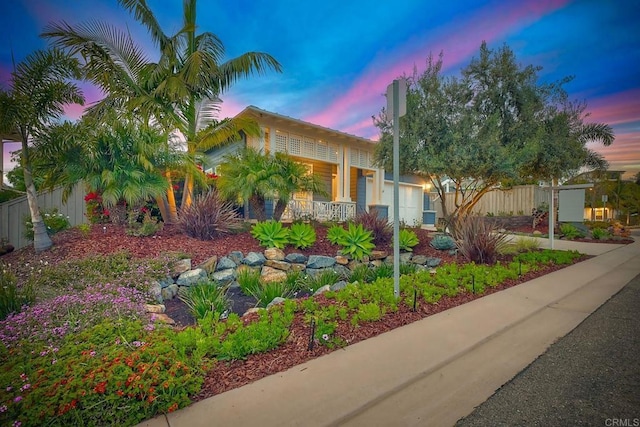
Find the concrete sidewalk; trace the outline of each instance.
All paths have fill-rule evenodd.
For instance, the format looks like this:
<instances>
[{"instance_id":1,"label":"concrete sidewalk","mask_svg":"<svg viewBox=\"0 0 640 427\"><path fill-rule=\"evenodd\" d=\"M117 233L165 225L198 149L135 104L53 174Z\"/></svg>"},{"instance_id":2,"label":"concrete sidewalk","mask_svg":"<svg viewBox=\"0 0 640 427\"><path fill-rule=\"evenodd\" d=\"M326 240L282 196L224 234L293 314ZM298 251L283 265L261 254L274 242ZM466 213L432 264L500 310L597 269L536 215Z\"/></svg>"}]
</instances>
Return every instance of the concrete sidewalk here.
<instances>
[{"instance_id":1,"label":"concrete sidewalk","mask_svg":"<svg viewBox=\"0 0 640 427\"><path fill-rule=\"evenodd\" d=\"M577 249L586 253L602 253L597 257L498 293L493 294L340 350L248 385L196 403L187 408L142 424L148 426L205 426L220 425L243 426L323 426L327 425L380 426L421 425L448 426L465 416L540 355L555 341L572 330L589 315L640 273L640 241L632 244L596 248L602 244L590 244L591 249Z\"/></svg>"}]
</instances>

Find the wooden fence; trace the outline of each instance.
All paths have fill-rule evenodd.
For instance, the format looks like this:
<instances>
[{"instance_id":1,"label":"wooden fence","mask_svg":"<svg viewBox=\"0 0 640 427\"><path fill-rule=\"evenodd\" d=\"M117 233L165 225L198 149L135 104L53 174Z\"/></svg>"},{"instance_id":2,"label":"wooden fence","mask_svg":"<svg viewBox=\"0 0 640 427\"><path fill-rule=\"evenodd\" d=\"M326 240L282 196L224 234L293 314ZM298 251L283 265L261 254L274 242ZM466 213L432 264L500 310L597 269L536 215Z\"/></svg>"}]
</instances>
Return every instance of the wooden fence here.
<instances>
[{"instance_id":1,"label":"wooden fence","mask_svg":"<svg viewBox=\"0 0 640 427\"><path fill-rule=\"evenodd\" d=\"M24 247L32 243L24 237L24 218L30 215L26 195L0 204L0 238L4 238L17 249ZM68 217L71 227L85 222L86 205L84 199L85 195L84 186L78 183L65 203L62 200L62 190L60 188L50 192L45 192L38 194L38 206L42 212L57 208L58 212Z\"/></svg>"},{"instance_id":2,"label":"wooden fence","mask_svg":"<svg viewBox=\"0 0 640 427\"><path fill-rule=\"evenodd\" d=\"M480 200L473 210L474 214L485 215L489 214L497 216L531 215L533 209L541 205L540 204L549 202L549 192L548 188L535 185L527 185L523 186L514 186L513 188L506 190L497 189L485 194ZM438 218L443 218L443 213L441 200L437 198L431 202L436 209ZM449 214L454 210L454 202L453 193L448 193L446 203Z\"/></svg>"}]
</instances>

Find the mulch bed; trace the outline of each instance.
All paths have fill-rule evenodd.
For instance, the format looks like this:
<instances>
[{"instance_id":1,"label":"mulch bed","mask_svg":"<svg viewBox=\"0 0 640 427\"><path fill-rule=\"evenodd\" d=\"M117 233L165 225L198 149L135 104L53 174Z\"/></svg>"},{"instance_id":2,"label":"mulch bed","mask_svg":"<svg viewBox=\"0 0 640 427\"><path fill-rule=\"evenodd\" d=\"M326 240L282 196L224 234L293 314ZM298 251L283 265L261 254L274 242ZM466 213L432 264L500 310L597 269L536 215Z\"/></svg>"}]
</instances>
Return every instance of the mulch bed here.
<instances>
[{"instance_id":1,"label":"mulch bed","mask_svg":"<svg viewBox=\"0 0 640 427\"><path fill-rule=\"evenodd\" d=\"M201 241L184 235L174 226L167 226L154 237L136 237L127 235L124 227L112 225L94 225L86 238L76 229L68 230L53 236L54 246L51 250L38 254L30 247L1 256L0 261L17 266L18 274L31 274L25 264L35 265L41 262L53 264L69 259L83 258L92 255L105 255L127 250L135 258L152 258L168 252L180 252L191 256L193 265L197 265L212 256L224 256L237 249L245 254L252 251L260 253L264 250L248 232L230 235L211 241ZM219 362L206 374L203 387L193 399L200 400L245 385L256 380L282 371L333 351L325 346L315 345L312 350L308 350L310 327L304 321L301 314L297 314L288 339L282 346L270 352L250 356L245 360L230 362ZM495 292L511 287L561 268L555 266L524 275L517 280L509 281L495 288L489 288L482 296L467 293L452 297L444 297L436 304L419 304L415 312L408 306L401 304L398 312L385 315L380 321L367 323L354 327L349 322L341 322L336 333L350 345ZM316 227L317 241L312 247L304 250L286 248L285 253L299 252L308 255L313 254L335 256L337 248L326 239L326 227ZM441 258L443 263L462 262L455 255L451 255L446 251L437 251L429 246L429 232L425 230L415 230L421 243L414 248L414 253L428 256ZM178 327L186 327L195 323L185 306L179 299L165 301L166 313L177 322ZM236 291L237 295L231 294L234 312L241 313L255 304L255 300ZM392 246L388 244L375 248L393 253ZM332 303L321 296L316 299L322 304ZM548 232L544 225L537 228L543 233Z\"/></svg>"}]
</instances>

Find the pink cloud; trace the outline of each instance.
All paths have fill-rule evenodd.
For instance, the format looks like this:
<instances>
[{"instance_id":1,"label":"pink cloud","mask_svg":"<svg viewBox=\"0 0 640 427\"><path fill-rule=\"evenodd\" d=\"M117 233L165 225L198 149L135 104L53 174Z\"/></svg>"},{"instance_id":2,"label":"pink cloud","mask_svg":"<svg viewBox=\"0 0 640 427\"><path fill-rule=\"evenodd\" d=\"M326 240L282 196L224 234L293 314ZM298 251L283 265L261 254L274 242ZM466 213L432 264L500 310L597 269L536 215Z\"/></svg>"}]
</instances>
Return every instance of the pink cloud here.
<instances>
[{"instance_id":1,"label":"pink cloud","mask_svg":"<svg viewBox=\"0 0 640 427\"><path fill-rule=\"evenodd\" d=\"M414 40L404 49L409 52L405 57L390 63L382 59L374 60L363 74L346 93L331 104L322 112L303 118L313 123L329 127L340 128L355 120L361 120L363 115L375 114L386 102L383 96L389 83L404 73L411 73L415 65L423 64L430 50L436 56L441 50L445 52L444 68L451 67L472 55L478 49L480 40L493 41L515 28L534 21L544 14L562 7L569 2L566 0L553 0L526 3L514 2L502 6L499 19L496 19L495 6L491 5L465 20L456 21L451 27L441 27L433 36L423 40ZM471 41L466 35L472 30L476 36Z\"/></svg>"},{"instance_id":2,"label":"pink cloud","mask_svg":"<svg viewBox=\"0 0 640 427\"><path fill-rule=\"evenodd\" d=\"M235 116L247 107L247 105L243 105L233 100L234 99L226 98L221 105L221 109L219 115L221 119Z\"/></svg>"},{"instance_id":3,"label":"pink cloud","mask_svg":"<svg viewBox=\"0 0 640 427\"><path fill-rule=\"evenodd\" d=\"M588 103L587 110L590 114L586 121L593 122L599 122L611 125L626 123L640 120L640 88L613 94L592 100Z\"/></svg>"}]
</instances>

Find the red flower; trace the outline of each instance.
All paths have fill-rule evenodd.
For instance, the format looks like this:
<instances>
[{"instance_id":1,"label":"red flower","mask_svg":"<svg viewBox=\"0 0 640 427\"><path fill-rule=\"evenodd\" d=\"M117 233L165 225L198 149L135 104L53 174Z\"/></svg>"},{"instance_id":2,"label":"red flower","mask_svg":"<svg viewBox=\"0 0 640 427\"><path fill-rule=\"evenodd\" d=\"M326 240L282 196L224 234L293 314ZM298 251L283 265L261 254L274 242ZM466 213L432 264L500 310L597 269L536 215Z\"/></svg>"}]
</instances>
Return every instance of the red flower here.
<instances>
[{"instance_id":1,"label":"red flower","mask_svg":"<svg viewBox=\"0 0 640 427\"><path fill-rule=\"evenodd\" d=\"M179 190L179 185L175 184L173 186L173 190L175 191Z\"/></svg>"},{"instance_id":2,"label":"red flower","mask_svg":"<svg viewBox=\"0 0 640 427\"><path fill-rule=\"evenodd\" d=\"M178 405L177 403L173 403L168 409L168 411L169 413L174 411L178 409Z\"/></svg>"},{"instance_id":3,"label":"red flower","mask_svg":"<svg viewBox=\"0 0 640 427\"><path fill-rule=\"evenodd\" d=\"M98 383L94 389L95 392L100 393L100 394L105 393L106 389L106 386L107 382L105 381Z\"/></svg>"}]
</instances>

